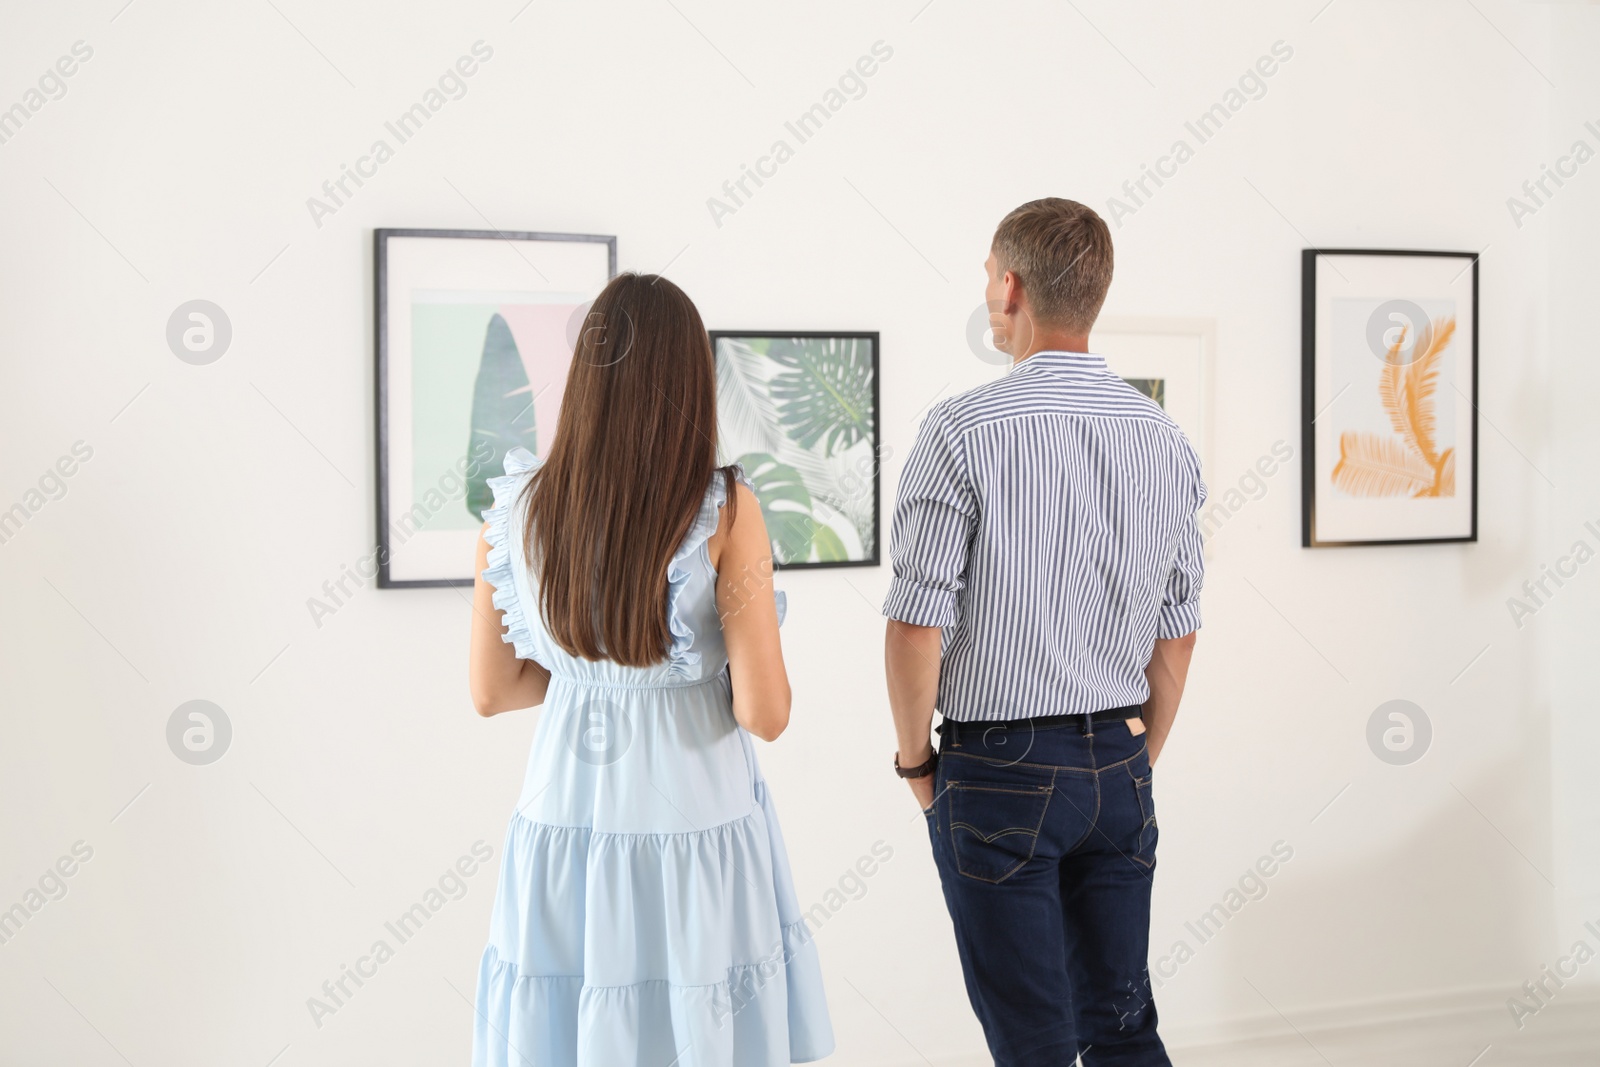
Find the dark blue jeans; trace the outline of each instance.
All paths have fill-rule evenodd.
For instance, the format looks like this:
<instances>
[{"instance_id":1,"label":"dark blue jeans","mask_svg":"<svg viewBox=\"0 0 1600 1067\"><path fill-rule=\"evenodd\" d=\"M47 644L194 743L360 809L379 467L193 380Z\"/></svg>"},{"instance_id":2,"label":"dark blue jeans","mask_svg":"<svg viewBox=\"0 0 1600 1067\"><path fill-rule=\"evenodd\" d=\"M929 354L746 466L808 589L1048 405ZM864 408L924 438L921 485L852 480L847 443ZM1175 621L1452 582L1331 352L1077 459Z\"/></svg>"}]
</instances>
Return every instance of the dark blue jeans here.
<instances>
[{"instance_id":1,"label":"dark blue jeans","mask_svg":"<svg viewBox=\"0 0 1600 1067\"><path fill-rule=\"evenodd\" d=\"M944 723L934 805L927 813L935 858L953 925L969 996L998 1067L1051 1067L1074 1064L1080 1054L1088 1067L1170 1067L1157 1027L1147 968L1150 904L1157 838L1150 767L1143 739L1121 722L1030 729L1025 725Z\"/></svg>"}]
</instances>

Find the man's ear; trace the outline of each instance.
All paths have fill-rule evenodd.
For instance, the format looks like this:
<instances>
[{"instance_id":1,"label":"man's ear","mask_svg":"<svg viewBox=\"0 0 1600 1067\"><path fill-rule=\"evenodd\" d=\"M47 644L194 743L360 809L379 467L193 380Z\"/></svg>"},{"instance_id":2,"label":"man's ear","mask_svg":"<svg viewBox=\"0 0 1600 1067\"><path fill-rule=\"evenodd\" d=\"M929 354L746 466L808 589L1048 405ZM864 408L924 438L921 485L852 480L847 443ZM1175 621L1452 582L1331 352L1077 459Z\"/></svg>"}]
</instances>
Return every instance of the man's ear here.
<instances>
[{"instance_id":1,"label":"man's ear","mask_svg":"<svg viewBox=\"0 0 1600 1067\"><path fill-rule=\"evenodd\" d=\"M1022 287L1019 279L1014 272L1007 270L1002 278L1004 311L1008 314L1018 314L1022 300Z\"/></svg>"}]
</instances>

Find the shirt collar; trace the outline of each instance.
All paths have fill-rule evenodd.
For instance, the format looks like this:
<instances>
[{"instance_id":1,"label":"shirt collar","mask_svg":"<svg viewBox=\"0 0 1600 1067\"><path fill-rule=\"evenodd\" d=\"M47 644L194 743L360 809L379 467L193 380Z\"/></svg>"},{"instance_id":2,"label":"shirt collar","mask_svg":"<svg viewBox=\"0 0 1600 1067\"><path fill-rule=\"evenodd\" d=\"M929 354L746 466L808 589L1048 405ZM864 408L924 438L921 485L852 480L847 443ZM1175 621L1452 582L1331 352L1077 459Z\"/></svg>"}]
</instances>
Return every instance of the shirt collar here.
<instances>
[{"instance_id":1,"label":"shirt collar","mask_svg":"<svg viewBox=\"0 0 1600 1067\"><path fill-rule=\"evenodd\" d=\"M1035 353L1012 367L1011 374L1037 367L1054 374L1084 377L1107 373L1108 369L1105 359L1099 354L1046 350Z\"/></svg>"}]
</instances>

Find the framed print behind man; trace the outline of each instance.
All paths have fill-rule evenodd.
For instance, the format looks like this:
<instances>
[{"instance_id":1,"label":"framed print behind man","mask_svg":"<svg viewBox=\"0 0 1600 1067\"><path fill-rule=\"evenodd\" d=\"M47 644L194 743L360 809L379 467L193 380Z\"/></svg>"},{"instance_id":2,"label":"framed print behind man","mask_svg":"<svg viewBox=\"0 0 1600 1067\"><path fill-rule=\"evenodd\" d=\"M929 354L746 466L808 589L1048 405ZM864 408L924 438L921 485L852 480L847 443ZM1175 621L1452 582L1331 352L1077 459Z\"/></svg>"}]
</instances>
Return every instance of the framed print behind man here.
<instances>
[{"instance_id":1,"label":"framed print behind man","mask_svg":"<svg viewBox=\"0 0 1600 1067\"><path fill-rule=\"evenodd\" d=\"M1197 318L1136 317L1104 316L1095 323L1090 339L1090 350L1105 357L1109 370L1123 378L1129 385L1161 406L1178 424L1201 459L1204 472L1209 476L1212 435L1212 368L1215 356L1216 320Z\"/></svg>"},{"instance_id":2,"label":"framed print behind man","mask_svg":"<svg viewBox=\"0 0 1600 1067\"><path fill-rule=\"evenodd\" d=\"M1302 395L1302 545L1308 547L1476 541L1477 504L1477 253L1308 249L1303 252Z\"/></svg>"},{"instance_id":3,"label":"framed print behind man","mask_svg":"<svg viewBox=\"0 0 1600 1067\"><path fill-rule=\"evenodd\" d=\"M477 231L380 229L375 231L376 317L378 583L380 587L471 585L475 540L493 496L486 480L502 475L505 452L518 445L542 456L552 440L583 308L616 272L616 238L607 236Z\"/></svg>"}]
</instances>

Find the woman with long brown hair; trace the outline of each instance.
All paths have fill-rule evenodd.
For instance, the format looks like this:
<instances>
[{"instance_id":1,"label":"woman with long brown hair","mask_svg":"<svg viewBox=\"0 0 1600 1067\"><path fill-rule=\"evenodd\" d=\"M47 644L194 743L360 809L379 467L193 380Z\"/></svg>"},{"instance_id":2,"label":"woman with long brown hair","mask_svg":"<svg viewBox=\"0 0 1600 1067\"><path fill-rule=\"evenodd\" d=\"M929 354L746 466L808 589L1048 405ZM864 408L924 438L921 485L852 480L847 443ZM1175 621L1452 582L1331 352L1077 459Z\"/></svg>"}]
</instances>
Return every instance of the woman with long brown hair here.
<instances>
[{"instance_id":1,"label":"woman with long brown hair","mask_svg":"<svg viewBox=\"0 0 1600 1067\"><path fill-rule=\"evenodd\" d=\"M522 793L506 836L491 933L480 967L473 1062L478 1067L754 1067L818 1060L834 1047L816 954L796 899L772 801L757 765L751 735L773 741L787 726L791 696L779 641L780 602L772 587L770 546L758 502L738 468L716 468L715 368L708 338L695 306L676 285L657 276L622 274L597 296L577 344L554 440L542 462L520 447L509 452L479 546L471 654L471 690L481 715L543 705Z\"/></svg>"}]
</instances>

